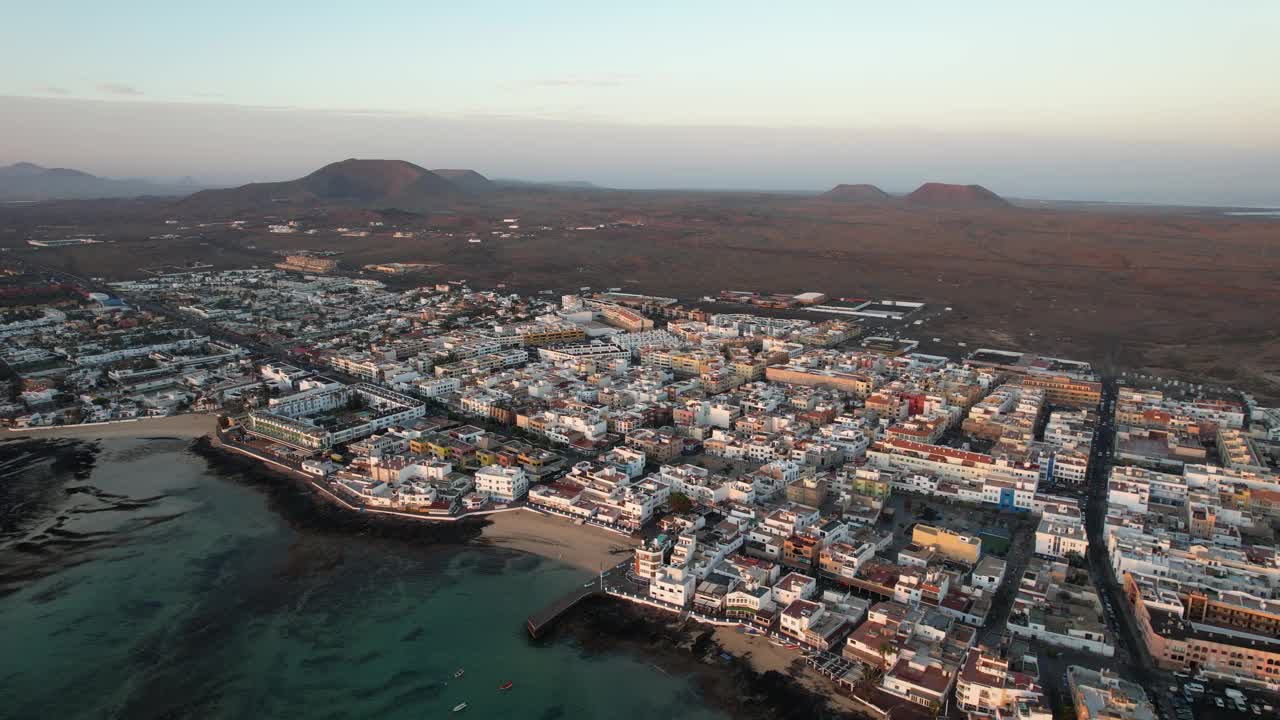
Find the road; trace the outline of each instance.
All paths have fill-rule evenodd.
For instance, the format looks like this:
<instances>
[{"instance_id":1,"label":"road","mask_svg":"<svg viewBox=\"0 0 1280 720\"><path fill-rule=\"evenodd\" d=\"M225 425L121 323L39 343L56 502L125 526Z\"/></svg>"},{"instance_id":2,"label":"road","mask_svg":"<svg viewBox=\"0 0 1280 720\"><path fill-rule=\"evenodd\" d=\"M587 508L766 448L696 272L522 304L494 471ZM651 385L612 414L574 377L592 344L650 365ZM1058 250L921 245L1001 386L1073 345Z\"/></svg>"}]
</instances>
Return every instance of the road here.
<instances>
[{"instance_id":1,"label":"road","mask_svg":"<svg viewBox=\"0 0 1280 720\"><path fill-rule=\"evenodd\" d=\"M1103 530L1107 508L1107 486L1114 446L1114 403L1117 392L1117 384L1114 377L1104 378L1098 424L1093 443L1094 456L1088 470L1088 492L1085 510L1085 524L1089 544L1087 560L1090 575L1101 597L1113 610L1107 613L1116 636L1117 652L1112 667L1120 671L1122 675L1148 688L1164 687L1170 684L1171 674L1157 669L1151 659L1123 594L1123 590L1110 565Z\"/></svg>"}]
</instances>

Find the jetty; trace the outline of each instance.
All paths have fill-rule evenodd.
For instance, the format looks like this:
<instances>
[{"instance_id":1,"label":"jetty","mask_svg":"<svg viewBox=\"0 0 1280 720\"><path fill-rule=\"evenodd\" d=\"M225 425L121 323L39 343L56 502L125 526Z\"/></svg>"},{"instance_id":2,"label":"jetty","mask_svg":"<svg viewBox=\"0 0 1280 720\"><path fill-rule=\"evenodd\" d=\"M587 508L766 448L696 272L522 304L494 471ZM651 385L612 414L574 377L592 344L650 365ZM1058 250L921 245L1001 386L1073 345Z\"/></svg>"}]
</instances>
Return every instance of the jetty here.
<instances>
[{"instance_id":1,"label":"jetty","mask_svg":"<svg viewBox=\"0 0 1280 720\"><path fill-rule=\"evenodd\" d=\"M577 588L556 600L538 612L528 617L527 628L530 635L536 639L564 614L588 597L605 595L596 583L592 583L590 587Z\"/></svg>"}]
</instances>

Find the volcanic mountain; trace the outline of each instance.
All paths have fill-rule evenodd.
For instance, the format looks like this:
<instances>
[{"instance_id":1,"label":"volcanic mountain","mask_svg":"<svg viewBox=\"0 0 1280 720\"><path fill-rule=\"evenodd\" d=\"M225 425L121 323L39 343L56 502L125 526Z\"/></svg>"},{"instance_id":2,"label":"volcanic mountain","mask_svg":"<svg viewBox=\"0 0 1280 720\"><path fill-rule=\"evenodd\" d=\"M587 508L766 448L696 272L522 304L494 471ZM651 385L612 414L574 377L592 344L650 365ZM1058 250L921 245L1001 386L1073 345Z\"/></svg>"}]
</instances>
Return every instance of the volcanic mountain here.
<instances>
[{"instance_id":1,"label":"volcanic mountain","mask_svg":"<svg viewBox=\"0 0 1280 720\"><path fill-rule=\"evenodd\" d=\"M457 185L426 169L405 161L373 159L346 159L326 166L300 179L280 182L253 183L235 188L197 192L180 202L187 208L232 213L276 204L297 205L345 205L380 209L427 210L445 206L462 193Z\"/></svg>"},{"instance_id":2,"label":"volcanic mountain","mask_svg":"<svg viewBox=\"0 0 1280 720\"><path fill-rule=\"evenodd\" d=\"M963 209L1009 208L1013 206L998 195L980 185L962 185L930 182L922 185L906 197L907 204L914 206L932 208Z\"/></svg>"},{"instance_id":3,"label":"volcanic mountain","mask_svg":"<svg viewBox=\"0 0 1280 720\"><path fill-rule=\"evenodd\" d=\"M191 186L155 183L143 180L128 180L104 178L70 168L47 168L28 162L20 162L7 166L0 166L0 199L26 200L113 198L133 197L145 195L184 195L196 188Z\"/></svg>"},{"instance_id":4,"label":"volcanic mountain","mask_svg":"<svg viewBox=\"0 0 1280 720\"><path fill-rule=\"evenodd\" d=\"M491 192L496 189L496 185L482 174L470 169L433 169L431 172L449 181L463 191L475 193Z\"/></svg>"},{"instance_id":5,"label":"volcanic mountain","mask_svg":"<svg viewBox=\"0 0 1280 720\"><path fill-rule=\"evenodd\" d=\"M852 204L858 204L877 205L892 202L892 197L873 184L840 184L820 195L820 199Z\"/></svg>"}]
</instances>

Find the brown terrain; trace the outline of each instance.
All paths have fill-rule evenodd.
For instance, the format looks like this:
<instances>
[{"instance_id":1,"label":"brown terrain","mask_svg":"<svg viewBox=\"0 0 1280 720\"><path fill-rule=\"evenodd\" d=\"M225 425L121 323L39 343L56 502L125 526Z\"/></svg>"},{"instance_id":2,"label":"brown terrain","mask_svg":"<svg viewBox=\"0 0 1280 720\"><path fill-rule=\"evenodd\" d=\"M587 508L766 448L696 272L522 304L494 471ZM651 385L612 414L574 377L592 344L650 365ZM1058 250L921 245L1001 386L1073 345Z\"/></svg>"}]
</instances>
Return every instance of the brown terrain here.
<instances>
[{"instance_id":1,"label":"brown terrain","mask_svg":"<svg viewBox=\"0 0 1280 720\"><path fill-rule=\"evenodd\" d=\"M840 184L819 196L821 199L845 203L873 205L886 205L894 202L894 198L875 185L867 184Z\"/></svg>"},{"instance_id":2,"label":"brown terrain","mask_svg":"<svg viewBox=\"0 0 1280 720\"><path fill-rule=\"evenodd\" d=\"M974 209L1011 207L1010 203L993 192L980 185L961 185L931 182L924 184L905 197L908 205L925 208Z\"/></svg>"},{"instance_id":3,"label":"brown terrain","mask_svg":"<svg viewBox=\"0 0 1280 720\"><path fill-rule=\"evenodd\" d=\"M200 191L181 201L179 207L192 212L233 213L265 209L274 206L303 206L325 204L360 205L407 210L419 210L443 207L464 188L428 170L404 161L348 159L326 166L300 179L281 182L255 183L235 188ZM482 181L482 176L472 173Z\"/></svg>"},{"instance_id":4,"label":"brown terrain","mask_svg":"<svg viewBox=\"0 0 1280 720\"><path fill-rule=\"evenodd\" d=\"M432 173L443 178L466 192L490 192L496 188L494 183L476 171L468 169L433 169Z\"/></svg>"},{"instance_id":5,"label":"brown terrain","mask_svg":"<svg viewBox=\"0 0 1280 720\"><path fill-rule=\"evenodd\" d=\"M1107 207L1106 212L1050 206L1016 207L973 186L926 186L912 195L928 201L879 206L781 194L618 191L499 185L489 194L449 192L447 211L389 212L388 196L349 201L317 193L249 212L236 211L243 188L226 204L170 200L72 201L0 207L0 243L8 255L51 268L109 278L146 277L148 267L201 261L222 268L271 265L286 251L339 250L342 269L355 273L366 263L395 261L439 264L422 274L387 281L419 283L457 278L482 288L504 284L515 291L617 287L693 300L726 289L774 292L821 291L833 297L869 297L920 300L930 304L923 325L904 328L930 351L959 354L979 345L1043 352L1093 362L1106 372L1144 368L1174 377L1210 381L1251 390L1261 398L1280 399L1280 221L1229 216L1212 209ZM108 243L44 249L25 245L27 237L73 237L95 231ZM331 229L375 219L386 223L364 238L342 237ZM265 224L295 218L316 234L268 235ZM491 234L505 217L520 217L521 234L503 240ZM196 226L197 221L247 220L246 230ZM403 195L420 185L413 177L387 185ZM392 238L395 229L414 229L414 238ZM162 222L179 218L181 231Z\"/></svg>"}]
</instances>

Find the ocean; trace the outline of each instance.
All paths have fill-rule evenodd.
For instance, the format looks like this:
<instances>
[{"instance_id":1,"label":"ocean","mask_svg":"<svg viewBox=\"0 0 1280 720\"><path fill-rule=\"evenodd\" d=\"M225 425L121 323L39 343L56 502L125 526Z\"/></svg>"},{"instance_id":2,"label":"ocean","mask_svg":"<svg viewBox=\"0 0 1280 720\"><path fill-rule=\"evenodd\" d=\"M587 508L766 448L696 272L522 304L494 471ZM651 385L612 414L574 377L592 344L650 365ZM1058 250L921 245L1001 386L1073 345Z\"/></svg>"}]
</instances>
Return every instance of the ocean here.
<instances>
[{"instance_id":1,"label":"ocean","mask_svg":"<svg viewBox=\"0 0 1280 720\"><path fill-rule=\"evenodd\" d=\"M64 441L0 444L0 718L414 718L452 716L452 707L468 703L460 718L724 718L705 703L690 678L624 652L590 652L566 638L534 643L523 630L526 615L591 578L589 573L518 552L354 533L290 520L262 488L239 482L189 450L186 440L103 440L86 446Z\"/></svg>"}]
</instances>

